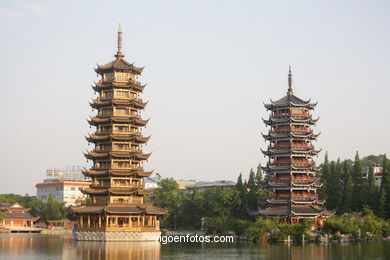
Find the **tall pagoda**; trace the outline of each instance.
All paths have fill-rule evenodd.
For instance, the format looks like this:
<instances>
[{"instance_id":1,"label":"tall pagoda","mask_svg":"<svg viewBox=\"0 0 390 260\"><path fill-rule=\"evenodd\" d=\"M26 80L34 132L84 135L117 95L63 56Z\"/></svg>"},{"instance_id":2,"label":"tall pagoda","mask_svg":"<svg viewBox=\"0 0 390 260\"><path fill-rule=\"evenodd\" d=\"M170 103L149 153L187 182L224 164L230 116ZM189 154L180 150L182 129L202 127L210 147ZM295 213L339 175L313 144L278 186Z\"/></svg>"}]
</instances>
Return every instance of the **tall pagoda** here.
<instances>
[{"instance_id":1,"label":"tall pagoda","mask_svg":"<svg viewBox=\"0 0 390 260\"><path fill-rule=\"evenodd\" d=\"M144 109L147 103L142 100L140 96L146 86L137 81L143 70L126 61L122 52L122 32L119 26L118 35L118 49L114 60L104 65L98 66L95 70L102 78L92 86L99 96L90 103L91 107L96 110L97 114L89 119L89 125L96 127L96 131L85 138L94 145L94 150L85 153L86 158L93 161L93 166L82 173L92 179L92 184L82 191L89 196L88 204L78 207L71 208L77 217L78 224L73 236L77 240L99 240L103 241L114 240L139 241L156 240L160 234L159 222L156 217L167 211L144 202L144 196L150 193L144 189L143 178L148 177L153 173L143 170L143 161L147 160L150 155L143 152L142 147L150 138L142 135L141 129L149 122L141 118L140 111Z\"/></svg>"},{"instance_id":2,"label":"tall pagoda","mask_svg":"<svg viewBox=\"0 0 390 260\"><path fill-rule=\"evenodd\" d=\"M262 136L269 142L268 149L262 153L269 158L267 165L262 167L266 174L266 186L270 194L265 203L265 207L256 213L262 216L271 218L278 217L290 223L296 222L304 218L320 220L334 214L323 207L324 201L318 199L317 189L322 186L317 179L317 174L319 170L312 158L320 152L313 147L312 141L316 140L319 134L313 133L312 127L316 124L317 120L312 117L311 112L317 104L302 100L293 94L291 68L289 68L288 81L288 88L287 95L277 101L273 101L269 104L265 104L265 108L271 112L269 119L263 120L266 125L270 127L268 134Z\"/></svg>"}]
</instances>

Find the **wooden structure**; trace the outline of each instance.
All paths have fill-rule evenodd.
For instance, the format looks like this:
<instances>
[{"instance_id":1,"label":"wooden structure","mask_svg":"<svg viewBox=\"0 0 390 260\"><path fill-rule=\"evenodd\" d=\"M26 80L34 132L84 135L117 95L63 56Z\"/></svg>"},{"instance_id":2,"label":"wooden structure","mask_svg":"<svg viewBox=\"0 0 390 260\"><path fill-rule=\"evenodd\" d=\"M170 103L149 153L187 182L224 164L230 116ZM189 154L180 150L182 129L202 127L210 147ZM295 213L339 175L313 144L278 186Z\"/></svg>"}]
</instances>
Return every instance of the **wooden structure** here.
<instances>
[{"instance_id":1,"label":"wooden structure","mask_svg":"<svg viewBox=\"0 0 390 260\"><path fill-rule=\"evenodd\" d=\"M157 216L163 214L166 210L144 203L143 199L149 192L144 189L143 178L151 176L152 172L143 171L143 162L149 158L150 154L143 153L142 147L150 138L144 137L141 130L149 121L141 118L140 111L144 109L147 103L139 97L146 86L137 81L143 70L124 60L124 56L122 52L122 32L119 27L118 34L118 50L113 61L98 67L94 70L101 76L101 80L92 87L99 96L90 103L93 109L97 110L97 115L90 118L89 123L96 128L96 132L87 136L87 140L94 145L95 149L85 154L86 158L93 161L93 167L82 172L93 180L89 188L84 189L84 193L88 194L89 200L86 205L72 208L78 219L77 235L84 231L105 232L154 232L159 235L160 230ZM83 235L75 239L84 240Z\"/></svg>"},{"instance_id":2,"label":"wooden structure","mask_svg":"<svg viewBox=\"0 0 390 260\"><path fill-rule=\"evenodd\" d=\"M1 221L1 227L6 230L10 232L40 232L41 230L34 227L34 222L40 218L32 216L29 212L30 210L29 208L25 208L21 205L16 202L14 203L0 203L0 211L4 212L4 217Z\"/></svg>"},{"instance_id":3,"label":"wooden structure","mask_svg":"<svg viewBox=\"0 0 390 260\"><path fill-rule=\"evenodd\" d=\"M317 219L328 217L334 213L323 208L324 201L318 199L317 189L322 186L317 179L317 174L319 170L312 158L320 152L313 147L312 141L316 140L319 134L313 133L312 127L318 119L314 119L311 114L311 110L315 108L316 104L309 101L305 101L295 96L292 89L292 78L291 69L289 69L288 80L288 88L287 95L277 101L273 101L269 104L265 104L265 108L271 112L269 119L263 120L266 125L270 127L269 133L262 136L270 143L266 151L261 152L270 159L267 164L263 169L267 175L267 182L266 186L270 192L270 196L265 203L265 208L260 210L258 214L267 217L280 217L290 222L295 222L302 218Z\"/></svg>"}]
</instances>

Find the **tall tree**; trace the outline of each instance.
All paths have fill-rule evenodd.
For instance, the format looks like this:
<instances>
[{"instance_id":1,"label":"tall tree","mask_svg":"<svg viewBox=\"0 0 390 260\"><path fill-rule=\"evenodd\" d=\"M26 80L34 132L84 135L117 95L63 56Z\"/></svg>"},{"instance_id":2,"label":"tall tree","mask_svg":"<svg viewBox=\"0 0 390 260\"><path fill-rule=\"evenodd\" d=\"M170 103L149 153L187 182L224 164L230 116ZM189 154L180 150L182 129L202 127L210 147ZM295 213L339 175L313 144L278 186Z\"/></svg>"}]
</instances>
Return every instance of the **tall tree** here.
<instances>
[{"instance_id":1,"label":"tall tree","mask_svg":"<svg viewBox=\"0 0 390 260\"><path fill-rule=\"evenodd\" d=\"M340 209L340 205L341 191L340 187L341 179L340 181L341 169L340 160L339 158L336 164L333 160L330 164L330 169L329 174L327 192L328 190L328 197L326 203L327 207L330 209L334 209L337 211L341 210Z\"/></svg>"},{"instance_id":2,"label":"tall tree","mask_svg":"<svg viewBox=\"0 0 390 260\"><path fill-rule=\"evenodd\" d=\"M365 204L367 204L374 212L378 212L378 205L379 196L378 189L376 185L376 183L373 165L371 164L369 168L368 175L368 180L367 182L365 194L367 194L367 196L365 196Z\"/></svg>"},{"instance_id":3,"label":"tall tree","mask_svg":"<svg viewBox=\"0 0 390 260\"><path fill-rule=\"evenodd\" d=\"M242 173L240 173L238 178L237 181L235 188L240 192L244 192L245 189L242 178Z\"/></svg>"},{"instance_id":4,"label":"tall tree","mask_svg":"<svg viewBox=\"0 0 390 260\"><path fill-rule=\"evenodd\" d=\"M327 199L328 195L328 190L329 182L328 184L330 172L330 166L328 156L328 152L326 152L323 165L322 168L320 180L322 184L322 186L320 190L319 191L319 197L322 199Z\"/></svg>"},{"instance_id":5,"label":"tall tree","mask_svg":"<svg viewBox=\"0 0 390 260\"><path fill-rule=\"evenodd\" d=\"M261 166L260 163L257 167L255 178L255 181L256 185L260 186L262 184L263 180L263 175Z\"/></svg>"},{"instance_id":6,"label":"tall tree","mask_svg":"<svg viewBox=\"0 0 390 260\"><path fill-rule=\"evenodd\" d=\"M353 166L352 177L353 184L352 197L352 210L357 211L361 211L363 207L363 195L362 193L364 184L363 175L363 170L361 165L359 155L357 151L355 157L355 158Z\"/></svg>"},{"instance_id":7,"label":"tall tree","mask_svg":"<svg viewBox=\"0 0 390 260\"><path fill-rule=\"evenodd\" d=\"M251 169L250 172L246 188L247 192L247 197L246 201L247 205L247 209L250 210L256 209L258 206L257 187L255 181L255 174L253 169Z\"/></svg>"},{"instance_id":8,"label":"tall tree","mask_svg":"<svg viewBox=\"0 0 390 260\"><path fill-rule=\"evenodd\" d=\"M342 214L348 212L350 212L351 208L352 198L352 191L353 187L352 178L351 171L352 173L352 166L350 161L348 160L344 160L341 171L342 180L341 203L339 213Z\"/></svg>"}]
</instances>

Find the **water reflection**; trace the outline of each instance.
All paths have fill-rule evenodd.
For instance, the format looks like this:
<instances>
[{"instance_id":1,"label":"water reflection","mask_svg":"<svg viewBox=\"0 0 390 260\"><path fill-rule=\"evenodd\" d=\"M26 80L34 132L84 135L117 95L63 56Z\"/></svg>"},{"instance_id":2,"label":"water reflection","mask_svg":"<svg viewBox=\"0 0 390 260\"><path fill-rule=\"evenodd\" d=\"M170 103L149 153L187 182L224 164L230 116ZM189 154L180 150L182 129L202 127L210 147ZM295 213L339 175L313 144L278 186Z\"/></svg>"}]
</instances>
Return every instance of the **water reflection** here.
<instances>
[{"instance_id":1,"label":"water reflection","mask_svg":"<svg viewBox=\"0 0 390 260\"><path fill-rule=\"evenodd\" d=\"M160 251L161 245L157 242L106 242L108 243L100 242L79 241L72 243L76 249L76 254L79 259L98 259L96 260L105 259L109 260L124 259L159 259L160 255Z\"/></svg>"},{"instance_id":2,"label":"water reflection","mask_svg":"<svg viewBox=\"0 0 390 260\"><path fill-rule=\"evenodd\" d=\"M289 245L280 243L276 244L267 244L257 245L252 243L230 244L221 244L173 243L165 245L161 245L156 242L100 242L74 241L70 238L66 238L59 236L29 235L0 235L0 259L88 259L106 260L129 259L174 259L178 258L185 259L289 259L293 260L316 259L320 260L333 259L347 260L351 259L390 259L390 241L384 241L360 243L349 243L343 244L337 243L328 245L324 244Z\"/></svg>"}]
</instances>

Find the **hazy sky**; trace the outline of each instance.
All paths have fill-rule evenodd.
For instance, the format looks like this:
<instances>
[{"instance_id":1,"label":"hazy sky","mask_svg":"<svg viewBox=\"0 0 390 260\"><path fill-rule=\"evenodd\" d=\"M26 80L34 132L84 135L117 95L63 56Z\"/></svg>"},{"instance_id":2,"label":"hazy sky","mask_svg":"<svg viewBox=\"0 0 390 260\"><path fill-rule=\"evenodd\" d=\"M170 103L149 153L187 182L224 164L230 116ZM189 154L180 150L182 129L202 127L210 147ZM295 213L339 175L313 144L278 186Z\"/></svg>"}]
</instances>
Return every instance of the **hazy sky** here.
<instances>
[{"instance_id":1,"label":"hazy sky","mask_svg":"<svg viewBox=\"0 0 390 260\"><path fill-rule=\"evenodd\" d=\"M150 102L142 116L152 119L144 132L153 136L144 151L154 153L145 166L146 170L154 169L165 177L192 178L199 180L236 179L240 171L247 175L250 168L265 160L259 149L267 146L261 136L261 131L267 132L261 118L269 117L262 103L280 98L286 94L288 65L292 64L295 95L319 102L314 114L320 118L315 131L322 133L316 145L324 150L317 161L322 162L324 151L329 151L330 159L353 158L356 149L362 155L390 153L390 72L390 1L257 1L168 1L2 1L0 3L0 53L1 89L0 168L1 174L0 193L35 193L35 184L43 179L46 168L70 165L88 165L82 153L89 149L84 136L91 131L86 120L93 113L88 103L94 95L90 86L97 78L93 68L112 59L116 49L116 34L118 23L122 23L125 59L145 68L140 82L149 83L142 97Z\"/></svg>"}]
</instances>

